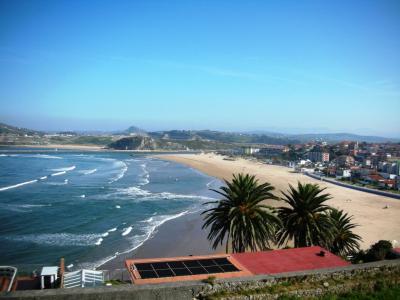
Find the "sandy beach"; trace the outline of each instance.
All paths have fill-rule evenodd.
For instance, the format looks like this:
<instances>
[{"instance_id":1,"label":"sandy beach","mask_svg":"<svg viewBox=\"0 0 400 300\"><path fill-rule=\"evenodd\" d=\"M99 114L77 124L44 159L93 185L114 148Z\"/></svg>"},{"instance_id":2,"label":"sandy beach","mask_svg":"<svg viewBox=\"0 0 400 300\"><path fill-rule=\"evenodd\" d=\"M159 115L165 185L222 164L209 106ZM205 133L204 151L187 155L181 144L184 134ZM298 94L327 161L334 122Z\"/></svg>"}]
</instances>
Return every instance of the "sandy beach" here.
<instances>
[{"instance_id":1,"label":"sandy beach","mask_svg":"<svg viewBox=\"0 0 400 300\"><path fill-rule=\"evenodd\" d=\"M288 184L296 185L298 181L305 183L317 183L322 187L326 187L326 192L330 193L333 198L327 203L333 207L341 209L354 216L354 222L360 225L354 231L362 237L361 247L365 249L380 239L400 241L400 201L392 198L376 195L351 189L320 181L298 173L293 173L291 169L280 166L262 164L257 162L242 159L238 159L234 161L224 160L222 156L211 154L179 154L175 155L162 155L156 156L162 159L169 160L184 164L199 170L211 176L223 179L230 179L233 173L237 173L241 172L253 174L261 181L267 181L277 188L275 192L277 196L281 196L280 191L286 191L288 188ZM272 200L268 203L272 206L277 206L282 205L277 201Z\"/></svg>"}]
</instances>

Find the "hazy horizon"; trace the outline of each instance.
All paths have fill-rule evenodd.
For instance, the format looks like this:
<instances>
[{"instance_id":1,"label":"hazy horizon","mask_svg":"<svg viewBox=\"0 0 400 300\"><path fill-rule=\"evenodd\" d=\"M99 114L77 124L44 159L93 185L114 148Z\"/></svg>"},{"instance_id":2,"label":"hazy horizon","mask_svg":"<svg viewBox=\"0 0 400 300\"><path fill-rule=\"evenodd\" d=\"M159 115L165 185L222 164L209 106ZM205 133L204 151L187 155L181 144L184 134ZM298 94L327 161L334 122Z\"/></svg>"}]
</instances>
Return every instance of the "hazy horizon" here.
<instances>
[{"instance_id":1,"label":"hazy horizon","mask_svg":"<svg viewBox=\"0 0 400 300\"><path fill-rule=\"evenodd\" d=\"M150 124L150 126L141 126L135 122L127 123L123 123L119 126L102 127L108 121L99 121L91 122L91 124L87 123L87 126L82 127L76 126L49 126L47 121L42 126L37 123L27 127L25 122L20 122L14 123L5 121L0 119L0 123L4 123L8 125L24 128L47 132L73 131L78 132L100 132L109 133L123 131L132 126L138 127L138 128L149 132L154 131L183 130L210 130L227 132L248 133L260 133L267 134L269 133L294 135L299 134L327 134L344 133L368 136L377 136L389 138L399 139L400 136L381 135L367 129L351 130L346 129L338 130L334 130L327 128L296 128L284 127L280 128L276 127L264 128L251 128L247 129L243 128L233 129L228 127L224 128L200 127L191 127L191 128L183 126L171 127L166 126L162 127L155 127ZM54 122L58 123L55 119Z\"/></svg>"},{"instance_id":2,"label":"hazy horizon","mask_svg":"<svg viewBox=\"0 0 400 300\"><path fill-rule=\"evenodd\" d=\"M338 1L330 2L308 1L251 2L213 1L192 2L188 1L38 1L6 1L0 1L0 122L33 129L58 131L62 130L105 131L122 130L132 125L149 130L188 129L206 129L226 131L266 131L288 133L325 133L339 132L400 138L400 2L395 0L375 1Z\"/></svg>"}]
</instances>

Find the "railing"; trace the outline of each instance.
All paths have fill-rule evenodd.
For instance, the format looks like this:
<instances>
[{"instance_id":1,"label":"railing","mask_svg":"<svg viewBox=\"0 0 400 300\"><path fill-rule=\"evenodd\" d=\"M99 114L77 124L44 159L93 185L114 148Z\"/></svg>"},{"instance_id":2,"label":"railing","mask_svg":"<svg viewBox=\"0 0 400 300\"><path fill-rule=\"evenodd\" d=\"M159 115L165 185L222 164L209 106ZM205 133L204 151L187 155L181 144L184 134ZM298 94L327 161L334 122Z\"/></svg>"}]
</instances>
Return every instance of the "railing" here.
<instances>
[{"instance_id":1,"label":"railing","mask_svg":"<svg viewBox=\"0 0 400 300\"><path fill-rule=\"evenodd\" d=\"M10 281L6 290L8 292L10 292L12 287L13 286L17 271L17 268L10 266L0 266L0 277L4 277L9 278Z\"/></svg>"},{"instance_id":2,"label":"railing","mask_svg":"<svg viewBox=\"0 0 400 300\"><path fill-rule=\"evenodd\" d=\"M104 275L104 280L106 281L113 280L117 280L123 282L131 282L130 275L127 269L125 268L123 269L106 270L102 270Z\"/></svg>"}]
</instances>

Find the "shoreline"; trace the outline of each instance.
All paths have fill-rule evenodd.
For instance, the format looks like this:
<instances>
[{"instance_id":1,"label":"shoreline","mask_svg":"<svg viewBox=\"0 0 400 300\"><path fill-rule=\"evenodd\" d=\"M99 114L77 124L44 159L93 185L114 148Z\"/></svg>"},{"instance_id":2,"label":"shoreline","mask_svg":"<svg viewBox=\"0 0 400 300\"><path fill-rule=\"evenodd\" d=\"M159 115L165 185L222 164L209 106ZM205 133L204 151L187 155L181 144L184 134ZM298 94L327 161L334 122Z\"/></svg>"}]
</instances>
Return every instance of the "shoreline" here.
<instances>
[{"instance_id":1,"label":"shoreline","mask_svg":"<svg viewBox=\"0 0 400 300\"><path fill-rule=\"evenodd\" d=\"M199 211L194 212L190 212L181 216L168 221L160 225L148 239L135 249L119 255L96 267L97 270L113 270L125 268L125 260L134 258L138 259L145 258L159 258L183 256L196 255L203 255L219 253L225 253L223 245L214 250L207 238L208 231L201 229L203 221Z\"/></svg>"},{"instance_id":2,"label":"shoreline","mask_svg":"<svg viewBox=\"0 0 400 300\"><path fill-rule=\"evenodd\" d=\"M46 149L50 149L75 150L94 151L98 151L103 150L106 148L99 146L89 145L69 144L56 144L36 145L28 145L22 144L24 145L0 145L0 147L9 148L17 147L22 148L27 148L39 149L41 148ZM33 150L36 151L40 151L38 150Z\"/></svg>"},{"instance_id":3,"label":"shoreline","mask_svg":"<svg viewBox=\"0 0 400 300\"><path fill-rule=\"evenodd\" d=\"M147 153L151 154L162 153L170 154L179 153L199 153L200 151L195 150L191 151L181 150L182 151L176 150L165 150L161 149L157 150L119 150L115 149L105 148L105 146L86 145L74 144L58 144L36 145L27 145L24 144L20 145L0 145L0 152L11 151L16 152L39 151L56 151L55 149L65 150L88 151L108 152L127 153ZM31 150L22 150L12 149L8 150L5 148L34 148Z\"/></svg>"},{"instance_id":4,"label":"shoreline","mask_svg":"<svg viewBox=\"0 0 400 300\"><path fill-rule=\"evenodd\" d=\"M400 217L400 201L393 198L369 193L336 185L325 181L321 181L299 173L290 172L290 169L281 166L269 165L243 159L232 160L224 160L222 156L211 154L177 154L175 155L157 155L158 158L176 162L196 169L210 176L222 179L230 179L233 173L237 173L242 172L254 175L261 181L266 181L272 184L276 188L275 193L278 196L282 196L281 191L285 191L289 188L288 184L295 186L298 181L305 183L318 183L321 187L326 188L326 192L331 194L332 198L328 201L328 205L340 209L353 216L353 222L359 225L354 231L362 237L361 249L366 249L379 240L400 241ZM279 201L272 200L267 203L275 207L281 205Z\"/></svg>"}]
</instances>

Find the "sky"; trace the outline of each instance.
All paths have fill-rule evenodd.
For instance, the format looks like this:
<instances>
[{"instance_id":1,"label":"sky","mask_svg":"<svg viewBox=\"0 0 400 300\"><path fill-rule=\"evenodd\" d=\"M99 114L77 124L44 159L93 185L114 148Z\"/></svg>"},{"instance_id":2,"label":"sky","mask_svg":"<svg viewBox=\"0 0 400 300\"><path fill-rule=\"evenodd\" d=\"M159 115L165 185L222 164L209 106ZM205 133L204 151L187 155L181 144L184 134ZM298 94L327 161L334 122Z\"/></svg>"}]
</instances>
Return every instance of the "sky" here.
<instances>
[{"instance_id":1,"label":"sky","mask_svg":"<svg viewBox=\"0 0 400 300\"><path fill-rule=\"evenodd\" d=\"M150 1L42 1L0 0L0 122L41 130L118 130L133 125L149 130L186 129L207 129L237 131L264 130L291 133L345 132L400 137L400 1L350 1L251 1Z\"/></svg>"}]
</instances>

